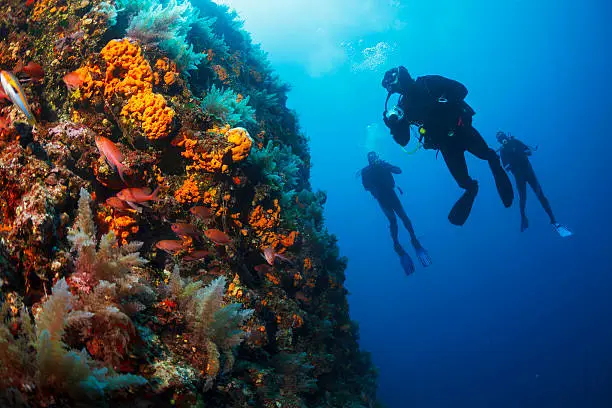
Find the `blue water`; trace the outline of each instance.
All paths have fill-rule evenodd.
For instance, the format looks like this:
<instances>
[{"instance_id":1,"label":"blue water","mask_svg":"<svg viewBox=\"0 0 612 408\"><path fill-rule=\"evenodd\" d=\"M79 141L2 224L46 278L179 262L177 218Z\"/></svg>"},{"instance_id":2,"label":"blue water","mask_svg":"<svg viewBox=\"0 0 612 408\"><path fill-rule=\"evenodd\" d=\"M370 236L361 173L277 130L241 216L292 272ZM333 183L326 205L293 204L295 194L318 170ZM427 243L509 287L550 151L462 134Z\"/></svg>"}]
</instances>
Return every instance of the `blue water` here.
<instances>
[{"instance_id":1,"label":"blue water","mask_svg":"<svg viewBox=\"0 0 612 408\"><path fill-rule=\"evenodd\" d=\"M237 0L225 2L237 8L246 20L246 27L270 54L274 67L293 87L288 104L299 112L302 126L311 139L313 185L328 192L326 215L328 228L339 236L341 252L349 258L347 277L352 318L360 322L362 347L370 351L380 371L379 398L390 407L590 407L612 407L612 173L609 160L612 144L612 23L612 5L605 1L578 2L562 1L432 1L358 2L339 0L330 5L320 0L258 3ZM497 129L509 131L529 144L540 145L531 162L559 221L573 229L576 236L563 240L553 232L535 196L529 191L527 210L531 228L522 234L517 203L509 210L502 207L487 164L467 155L472 176L480 181L480 192L469 220L462 228L451 226L445 217L461 192L435 152L423 151L407 156L387 135L381 117L385 95L380 83L384 70L402 63L413 75L440 74L460 81L469 88L468 102L477 112L473 124L493 146ZM433 258L434 266L406 278L391 245L386 220L373 199L364 191L354 173L367 164L365 154L374 145L384 159L404 169L396 180L405 192L401 199L421 241ZM358 51L380 42L388 43L390 50L380 65L364 69L355 68L362 60ZM400 227L402 242L409 248L408 234Z\"/></svg>"}]
</instances>

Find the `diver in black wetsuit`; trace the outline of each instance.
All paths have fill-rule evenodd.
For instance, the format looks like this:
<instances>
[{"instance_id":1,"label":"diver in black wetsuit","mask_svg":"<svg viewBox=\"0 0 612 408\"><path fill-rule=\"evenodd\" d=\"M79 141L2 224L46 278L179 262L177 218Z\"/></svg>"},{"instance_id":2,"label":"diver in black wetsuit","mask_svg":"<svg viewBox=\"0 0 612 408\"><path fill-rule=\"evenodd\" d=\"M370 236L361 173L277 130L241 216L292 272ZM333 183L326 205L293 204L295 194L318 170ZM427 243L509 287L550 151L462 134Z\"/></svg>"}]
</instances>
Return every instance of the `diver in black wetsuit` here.
<instances>
[{"instance_id":1,"label":"diver in black wetsuit","mask_svg":"<svg viewBox=\"0 0 612 408\"><path fill-rule=\"evenodd\" d=\"M508 169L514 176L519 196L521 220L521 232L528 228L528 219L525 213L527 186L529 184L549 217L550 222L558 233L563 237L571 235L571 232L565 227L557 223L548 200L544 194L541 186L538 181L529 159L533 152L537 150L537 146L534 148L528 146L514 137L508 135L502 131L498 131L496 135L497 141L501 144L500 153L501 158L504 168Z\"/></svg>"},{"instance_id":2,"label":"diver in black wetsuit","mask_svg":"<svg viewBox=\"0 0 612 408\"><path fill-rule=\"evenodd\" d=\"M394 93L400 93L398 105L388 111L386 104L383 116L385 124L389 127L395 141L403 147L410 141L410 125L418 125L421 141L425 149L435 149L441 152L447 166L458 185L466 191L453 207L448 217L450 222L455 225L463 225L469 216L473 203L478 191L478 183L470 177L464 155L466 150L479 158L488 162L494 177L497 189L505 207L510 207L514 197L512 186L508 176L502 167L495 151L489 147L477 130L472 125L472 117L475 113L464 100L468 91L461 83L441 76L433 75L424 76L413 79L404 66L400 66L386 72L381 85L389 92L387 99Z\"/></svg>"},{"instance_id":3,"label":"diver in black wetsuit","mask_svg":"<svg viewBox=\"0 0 612 408\"><path fill-rule=\"evenodd\" d=\"M395 182L393 174L401 174L401 169L386 162L380 159L375 152L368 152L368 159L369 165L365 167L361 170L362 183L365 189L370 192L378 202L385 215L389 219L391 236L394 244L394 248L402 260L402 265L408 275L414 271L414 266L409 256L398 241L398 225L396 215L401 219L411 238L411 242L417 254L417 256L424 267L431 265L431 260L427 252L418 241L411 222L406 213L395 191Z\"/></svg>"}]
</instances>

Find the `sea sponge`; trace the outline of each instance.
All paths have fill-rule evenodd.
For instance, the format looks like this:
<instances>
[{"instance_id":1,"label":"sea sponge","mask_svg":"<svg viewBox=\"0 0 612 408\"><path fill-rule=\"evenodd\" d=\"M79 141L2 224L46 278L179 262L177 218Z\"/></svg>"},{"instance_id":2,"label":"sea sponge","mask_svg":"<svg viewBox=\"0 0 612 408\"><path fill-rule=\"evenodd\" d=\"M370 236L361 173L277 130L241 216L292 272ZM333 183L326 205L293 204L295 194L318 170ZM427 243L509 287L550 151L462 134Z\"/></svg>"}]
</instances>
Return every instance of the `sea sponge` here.
<instances>
[{"instance_id":1,"label":"sea sponge","mask_svg":"<svg viewBox=\"0 0 612 408\"><path fill-rule=\"evenodd\" d=\"M253 141L246 129L239 127L228 130L226 135L228 142L234 145L231 149L232 157L232 162L238 162L243 160L247 158L250 152L253 142Z\"/></svg>"},{"instance_id":2,"label":"sea sponge","mask_svg":"<svg viewBox=\"0 0 612 408\"><path fill-rule=\"evenodd\" d=\"M106 61L105 92L104 90L105 97L109 97L116 93L125 96L131 96L142 92L147 93L152 92L153 72L150 65L143 57L140 47L126 39L121 40L112 40L104 47L100 53L101 57Z\"/></svg>"},{"instance_id":3,"label":"sea sponge","mask_svg":"<svg viewBox=\"0 0 612 408\"><path fill-rule=\"evenodd\" d=\"M133 96L123 108L120 116L139 123L146 137L151 140L155 140L167 137L172 129L172 122L175 115L174 110L166 105L166 101L162 95L149 92L142 92Z\"/></svg>"}]
</instances>

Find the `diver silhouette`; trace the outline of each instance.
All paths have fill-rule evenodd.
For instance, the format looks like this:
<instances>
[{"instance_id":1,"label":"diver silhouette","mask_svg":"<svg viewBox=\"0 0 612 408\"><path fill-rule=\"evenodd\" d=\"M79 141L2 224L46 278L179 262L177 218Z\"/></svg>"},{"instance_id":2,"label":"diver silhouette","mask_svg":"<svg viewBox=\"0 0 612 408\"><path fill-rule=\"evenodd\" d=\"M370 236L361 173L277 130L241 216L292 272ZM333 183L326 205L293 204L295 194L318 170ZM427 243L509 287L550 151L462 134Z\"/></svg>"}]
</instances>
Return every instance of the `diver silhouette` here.
<instances>
[{"instance_id":1,"label":"diver silhouette","mask_svg":"<svg viewBox=\"0 0 612 408\"><path fill-rule=\"evenodd\" d=\"M411 125L418 125L420 141L425 149L435 149L440 151L451 174L458 184L465 192L454 205L448 216L450 222L455 225L463 225L469 216L478 190L478 182L470 177L465 157L465 150L483 160L487 161L493 174L498 192L505 207L510 207L514 198L512 185L508 176L502 167L496 152L490 148L480 134L472 125L472 116L476 113L464 100L468 91L461 83L441 76L429 75L413 79L403 65L386 71L381 85L388 91L383 118L395 141L402 146L407 146L411 136ZM395 93L400 95L398 105L388 110L387 106L390 96Z\"/></svg>"},{"instance_id":2,"label":"diver silhouette","mask_svg":"<svg viewBox=\"0 0 612 408\"><path fill-rule=\"evenodd\" d=\"M419 260L424 267L431 265L431 260L426 250L423 248L415 234L412 224L405 211L394 189L396 187L393 174L401 174L401 169L386 162L380 159L376 152L371 151L367 155L369 164L360 171L363 186L376 199L385 215L389 221L389 227L395 250L400 257L401 264L407 274L414 272L414 264L409 256L399 242L398 235L398 224L396 215L401 219L406 229L410 235L412 244Z\"/></svg>"},{"instance_id":3,"label":"diver silhouette","mask_svg":"<svg viewBox=\"0 0 612 408\"><path fill-rule=\"evenodd\" d=\"M528 219L525 214L527 186L529 184L548 216L553 227L560 236L565 237L573 235L566 227L556 222L556 220L549 202L545 195L532 167L529 158L537 148L528 146L519 140L499 130L496 135L497 141L501 144L500 151L501 160L505 169L509 170L514 176L519 197L521 220L521 232L525 231L528 227Z\"/></svg>"}]
</instances>

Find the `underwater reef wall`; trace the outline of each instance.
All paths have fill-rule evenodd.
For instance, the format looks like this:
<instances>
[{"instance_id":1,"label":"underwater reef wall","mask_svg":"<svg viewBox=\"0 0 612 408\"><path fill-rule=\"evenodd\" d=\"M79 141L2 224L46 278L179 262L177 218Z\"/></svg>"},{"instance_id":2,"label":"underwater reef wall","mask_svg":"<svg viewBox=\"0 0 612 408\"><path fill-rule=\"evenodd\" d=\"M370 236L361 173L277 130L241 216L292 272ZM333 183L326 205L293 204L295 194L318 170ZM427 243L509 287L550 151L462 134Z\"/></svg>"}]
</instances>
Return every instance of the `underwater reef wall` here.
<instances>
[{"instance_id":1,"label":"underwater reef wall","mask_svg":"<svg viewBox=\"0 0 612 408\"><path fill-rule=\"evenodd\" d=\"M312 190L309 181L310 158L307 139L300 131L295 113L285 107L289 87L274 74L263 51L251 41L236 15L208 0L64 0L3 0L0 15L0 69L7 85L0 89L0 406L33 407L105 406L160 407L375 407L377 376L368 355L358 348L358 327L349 317L344 272L347 260L340 256L335 237L326 230L323 217L325 193Z\"/></svg>"}]
</instances>

